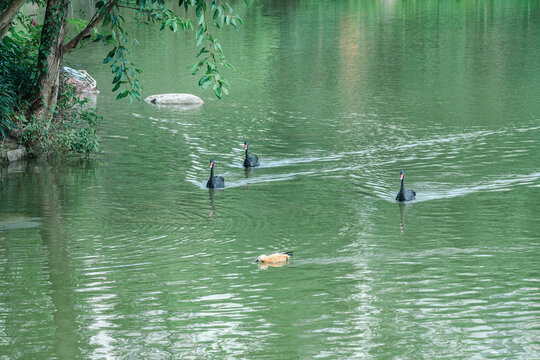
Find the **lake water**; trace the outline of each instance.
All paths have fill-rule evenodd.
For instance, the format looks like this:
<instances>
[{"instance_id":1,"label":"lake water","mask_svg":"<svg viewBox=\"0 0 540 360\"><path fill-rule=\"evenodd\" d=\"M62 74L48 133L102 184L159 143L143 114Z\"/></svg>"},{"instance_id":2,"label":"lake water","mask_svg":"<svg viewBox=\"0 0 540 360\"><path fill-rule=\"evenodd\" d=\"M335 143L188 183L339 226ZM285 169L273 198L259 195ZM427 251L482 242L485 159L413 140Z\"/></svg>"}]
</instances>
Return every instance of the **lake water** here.
<instances>
[{"instance_id":1,"label":"lake water","mask_svg":"<svg viewBox=\"0 0 540 360\"><path fill-rule=\"evenodd\" d=\"M197 53L192 34L176 35L147 28L132 32L142 44L134 50L134 60L143 70L144 95L183 91L203 97L205 105L189 111L113 100L110 69L101 63L107 51L102 45L92 45L67 57L66 65L86 69L97 79L101 92L94 100L106 119L101 130L103 153L61 164L31 161L0 169L0 359L34 358L51 359L441 359L539 359L540 351L540 4L536 1L262 1L247 9L241 2L236 5L246 24L240 31L218 32L224 51L237 70L225 72L232 85L231 95L220 101L199 87L187 69ZM279 251L295 251L289 264L264 269L253 262L257 256ZM414 203L396 203L400 169L406 170L406 185L418 193ZM210 158L215 158L217 174L225 177L226 188L215 192L206 189ZM243 142L246 138L262 166L247 172L242 168ZM94 3L83 3L89 13Z\"/></svg>"}]
</instances>

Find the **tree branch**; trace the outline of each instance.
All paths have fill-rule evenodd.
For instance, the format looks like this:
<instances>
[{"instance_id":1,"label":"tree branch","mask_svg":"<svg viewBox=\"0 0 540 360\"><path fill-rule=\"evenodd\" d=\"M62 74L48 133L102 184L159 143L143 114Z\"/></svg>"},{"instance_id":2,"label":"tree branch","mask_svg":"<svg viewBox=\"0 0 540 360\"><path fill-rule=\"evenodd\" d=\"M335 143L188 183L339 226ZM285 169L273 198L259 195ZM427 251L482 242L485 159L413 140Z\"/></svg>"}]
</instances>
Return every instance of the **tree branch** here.
<instances>
[{"instance_id":1,"label":"tree branch","mask_svg":"<svg viewBox=\"0 0 540 360\"><path fill-rule=\"evenodd\" d=\"M64 53L68 53L77 47L81 41L90 37L90 32L102 21L105 16L114 6L115 1L109 1L105 6L106 10L100 13L96 12L86 27L77 35L66 44L63 47Z\"/></svg>"},{"instance_id":2,"label":"tree branch","mask_svg":"<svg viewBox=\"0 0 540 360\"><path fill-rule=\"evenodd\" d=\"M13 0L10 4L6 10L0 15L0 41L2 40L11 26L13 20L20 9L26 2L26 0Z\"/></svg>"}]
</instances>

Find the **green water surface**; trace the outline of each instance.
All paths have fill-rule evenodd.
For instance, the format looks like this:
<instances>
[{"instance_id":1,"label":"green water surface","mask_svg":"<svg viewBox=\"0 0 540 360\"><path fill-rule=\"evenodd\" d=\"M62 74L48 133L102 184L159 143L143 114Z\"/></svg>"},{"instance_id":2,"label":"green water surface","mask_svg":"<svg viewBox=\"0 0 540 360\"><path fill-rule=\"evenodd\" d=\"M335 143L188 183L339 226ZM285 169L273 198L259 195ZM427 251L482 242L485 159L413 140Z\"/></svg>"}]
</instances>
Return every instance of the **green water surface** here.
<instances>
[{"instance_id":1,"label":"green water surface","mask_svg":"<svg viewBox=\"0 0 540 360\"><path fill-rule=\"evenodd\" d=\"M197 109L168 108L113 100L110 69L101 63L108 50L96 43L67 57L65 65L87 69L97 80L101 93L92 99L104 117L101 154L66 163L24 162L0 169L0 359L539 359L540 355L540 7L539 1L263 1L247 8L240 1L236 6L246 23L239 32L228 30L216 33L236 71L226 71L232 94L221 101L200 88L186 67L195 62L194 33L176 35L144 27L131 32L142 44L134 50L134 60L143 70L144 95L184 91L200 96L206 103ZM295 251L289 264L264 269L253 262L258 256L278 251ZM418 192L414 203L396 203L400 169L406 170L406 186ZM226 188L215 192L206 189L210 157L216 160L216 173L225 177ZM242 167L244 139L249 140L251 154L259 156L261 167L246 172ZM90 12L95 2L85 1L76 6Z\"/></svg>"}]
</instances>

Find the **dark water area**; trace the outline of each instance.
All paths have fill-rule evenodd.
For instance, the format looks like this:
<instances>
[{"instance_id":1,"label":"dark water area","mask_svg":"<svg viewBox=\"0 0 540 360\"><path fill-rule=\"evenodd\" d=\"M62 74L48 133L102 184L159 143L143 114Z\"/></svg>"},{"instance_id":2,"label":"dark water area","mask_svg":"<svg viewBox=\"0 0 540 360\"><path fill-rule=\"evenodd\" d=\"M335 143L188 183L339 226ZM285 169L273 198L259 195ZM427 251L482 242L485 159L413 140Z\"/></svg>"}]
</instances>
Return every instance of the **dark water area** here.
<instances>
[{"instance_id":1,"label":"dark water area","mask_svg":"<svg viewBox=\"0 0 540 360\"><path fill-rule=\"evenodd\" d=\"M143 96L173 92L195 93L206 101L202 107L187 110L113 100L110 71L102 62L107 50L96 43L67 57L66 65L85 69L97 79L101 93L93 99L105 119L101 132L103 153L66 163L24 162L0 169L0 358L101 359L131 358L182 359L395 359L540 359L540 201L540 4L535 1L475 1L462 2L400 1L262 1L249 8L235 4L246 24L238 31L218 32L225 53L237 71L226 71L232 94L220 101L199 87L187 69L197 53L192 33L177 35L142 27L132 32L141 45L134 49L134 61L142 68ZM290 263L277 267L260 267L253 262L259 255L294 250ZM401 168L406 171L406 187L416 190L416 201L404 204L396 202ZM216 174L225 177L225 190L206 190L210 157L216 160ZM245 139L262 165L246 172L242 166ZM93 2L80 3L90 12Z\"/></svg>"}]
</instances>

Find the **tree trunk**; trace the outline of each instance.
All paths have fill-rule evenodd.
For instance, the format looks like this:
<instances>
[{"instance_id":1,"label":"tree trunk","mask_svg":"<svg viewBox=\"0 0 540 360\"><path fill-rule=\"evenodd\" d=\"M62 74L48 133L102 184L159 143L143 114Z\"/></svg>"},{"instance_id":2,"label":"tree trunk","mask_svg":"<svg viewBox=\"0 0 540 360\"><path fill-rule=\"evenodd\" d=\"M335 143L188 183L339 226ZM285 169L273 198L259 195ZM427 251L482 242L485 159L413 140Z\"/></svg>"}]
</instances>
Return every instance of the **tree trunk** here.
<instances>
[{"instance_id":1,"label":"tree trunk","mask_svg":"<svg viewBox=\"0 0 540 360\"><path fill-rule=\"evenodd\" d=\"M13 0L6 10L0 15L0 42L2 40L11 26L13 20L20 9L26 2L26 0Z\"/></svg>"},{"instance_id":2,"label":"tree trunk","mask_svg":"<svg viewBox=\"0 0 540 360\"><path fill-rule=\"evenodd\" d=\"M37 83L33 102L27 112L27 116L34 116L45 119L49 118L56 105L59 87L59 75L62 64L64 51L63 46L66 34L66 26L67 12L70 1L66 0L48 0L42 31L41 42L38 58L38 64L39 78Z\"/></svg>"}]
</instances>

